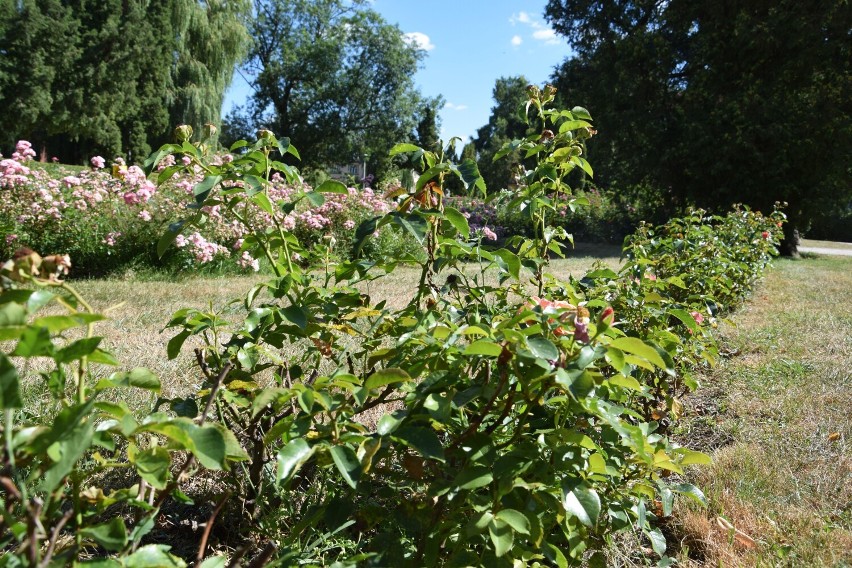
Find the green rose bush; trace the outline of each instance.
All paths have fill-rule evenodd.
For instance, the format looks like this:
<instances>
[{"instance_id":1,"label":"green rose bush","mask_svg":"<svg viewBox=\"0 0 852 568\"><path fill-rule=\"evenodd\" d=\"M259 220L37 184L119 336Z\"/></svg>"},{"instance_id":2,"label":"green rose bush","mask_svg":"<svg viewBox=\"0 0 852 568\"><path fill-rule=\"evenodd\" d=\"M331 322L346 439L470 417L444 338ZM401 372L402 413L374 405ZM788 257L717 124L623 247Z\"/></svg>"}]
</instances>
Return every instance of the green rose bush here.
<instances>
[{"instance_id":1,"label":"green rose bush","mask_svg":"<svg viewBox=\"0 0 852 568\"><path fill-rule=\"evenodd\" d=\"M298 154L289 141L262 130L254 143L238 142L233 161L215 163L189 136L154 153L146 165L151 170L173 155L174 165L203 172L190 204L159 241L160 253L201 224L211 207L244 226L239 255L267 261L274 273L239 300L243 314L235 321L192 307L177 311L167 326L174 330L167 354L175 357L190 336L201 339L196 372L202 388L189 398L161 399L141 418L120 403L99 400L110 389L159 388L159 381L144 370L119 372L91 385L91 366L115 363L95 339L96 320L61 280L19 257L6 264L0 328L12 347L3 358L4 449L2 466L4 525L4 565L73 560L142 566L144 553L183 563L152 530L167 503L205 498L186 483L193 476L207 476L217 488L196 560L224 566L225 557L207 556L207 534L223 525L231 563L358 566L536 566L605 565L605 549L618 531L634 531L663 559L667 544L656 520L671 513L676 495L704 502L700 489L676 480L688 465L708 463L708 456L677 445L665 433L682 408L678 398L695 385L694 371L715 360L714 322L745 299L772 255L782 213L765 217L743 209L718 218L699 211L661 227L643 227L628 240L621 270L598 269L579 279L560 280L549 272L549 262L571 236L553 219L561 206L582 207L564 180L577 167L592 176L582 145L594 132L586 109L551 109L555 89L531 87L525 110L531 135L508 143L500 155L524 155L510 203L530 222L529 237L512 237L503 248L488 248L482 231L472 230L466 217L445 198L445 183L454 178L474 194L486 192L475 161L452 162L445 154L402 143L391 151L420 162L423 172L412 189L394 191L394 209L369 217L356 229L354 247L363 250L386 226L409 236L423 249L403 259L419 265L420 279L407 306L395 310L363 293L364 284L393 273L400 259L357 259L333 263L323 246L307 246L284 220L305 202L317 207L348 190L332 180L308 189L281 156ZM15 361L47 356L64 375L43 374L60 421L48 422L22 407ZM61 324L35 314L47 300L61 303L70 311ZM122 466L123 487L97 490L103 470ZM276 174L295 189L285 196L269 191ZM86 339L65 339L66 324L87 328Z\"/></svg>"}]
</instances>

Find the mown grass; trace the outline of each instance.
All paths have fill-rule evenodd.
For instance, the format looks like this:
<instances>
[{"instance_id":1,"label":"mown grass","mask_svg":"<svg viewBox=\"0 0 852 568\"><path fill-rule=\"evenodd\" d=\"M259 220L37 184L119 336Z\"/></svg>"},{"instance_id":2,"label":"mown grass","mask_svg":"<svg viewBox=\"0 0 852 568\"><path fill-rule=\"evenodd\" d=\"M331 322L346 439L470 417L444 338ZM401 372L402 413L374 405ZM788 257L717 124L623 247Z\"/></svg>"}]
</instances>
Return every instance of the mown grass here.
<instances>
[{"instance_id":1,"label":"mown grass","mask_svg":"<svg viewBox=\"0 0 852 568\"><path fill-rule=\"evenodd\" d=\"M852 243L837 242L807 239L801 239L801 246L812 247L817 247L842 250L852 250Z\"/></svg>"},{"instance_id":2,"label":"mown grass","mask_svg":"<svg viewBox=\"0 0 852 568\"><path fill-rule=\"evenodd\" d=\"M132 277L73 281L72 285L88 300L95 310L107 313L110 319L97 325L96 333L104 337L103 345L127 367L147 367L160 377L163 385L162 395L166 397L185 396L195 390L202 380L195 365L193 347L201 345L190 337L177 359L167 360L166 345L176 331L162 329L176 310L186 307L215 311L233 322L244 315L241 304L228 304L232 300L240 300L257 283L271 277L262 275L211 277L161 277L147 273L142 281ZM401 266L389 275L364 285L363 289L374 302L387 300L389 307L400 308L411 302L419 277L419 268ZM598 261L615 268L619 263L618 248L599 245L578 246L568 259L553 261L551 273L563 278L570 274L581 276ZM114 369L99 366L95 372L106 375ZM41 384L37 381L27 386L37 390ZM139 406L145 405L145 401L139 401Z\"/></svg>"},{"instance_id":3,"label":"mown grass","mask_svg":"<svg viewBox=\"0 0 852 568\"><path fill-rule=\"evenodd\" d=\"M852 379L852 258L820 257L797 261L778 260L751 301L720 329L725 360L703 380L703 386L687 400L687 418L680 424L680 435L684 444L711 452L715 463L689 472L690 481L702 488L709 500L709 508L701 509L683 504L675 513L673 533L680 536L680 558L685 565L725 566L852 566ZM721 528L727 520L736 530Z\"/></svg>"}]
</instances>

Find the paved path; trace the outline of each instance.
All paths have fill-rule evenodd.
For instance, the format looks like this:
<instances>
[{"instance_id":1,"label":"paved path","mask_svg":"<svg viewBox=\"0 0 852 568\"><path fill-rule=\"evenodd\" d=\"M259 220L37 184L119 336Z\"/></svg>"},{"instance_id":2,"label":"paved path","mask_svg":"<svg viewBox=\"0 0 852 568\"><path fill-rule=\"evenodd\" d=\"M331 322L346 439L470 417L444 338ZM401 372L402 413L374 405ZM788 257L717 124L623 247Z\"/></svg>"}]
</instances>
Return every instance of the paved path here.
<instances>
[{"instance_id":1,"label":"paved path","mask_svg":"<svg viewBox=\"0 0 852 568\"><path fill-rule=\"evenodd\" d=\"M805 252L812 253L829 255L852 256L852 249L840 249L823 247L819 247L799 246L798 249L799 252Z\"/></svg>"}]
</instances>

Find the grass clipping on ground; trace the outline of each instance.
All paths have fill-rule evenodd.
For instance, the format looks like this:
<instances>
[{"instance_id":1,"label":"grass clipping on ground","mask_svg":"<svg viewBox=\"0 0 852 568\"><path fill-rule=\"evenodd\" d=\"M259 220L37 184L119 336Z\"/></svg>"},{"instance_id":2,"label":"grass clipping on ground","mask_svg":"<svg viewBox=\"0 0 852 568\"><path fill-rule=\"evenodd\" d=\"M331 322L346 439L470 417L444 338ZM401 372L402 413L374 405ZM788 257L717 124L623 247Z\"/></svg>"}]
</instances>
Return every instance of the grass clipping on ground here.
<instances>
[{"instance_id":1,"label":"grass clipping on ground","mask_svg":"<svg viewBox=\"0 0 852 568\"><path fill-rule=\"evenodd\" d=\"M777 261L749 303L733 316L730 325L721 326L724 361L702 381L702 387L688 399L686 416L680 427L681 441L692 448L712 452L714 464L690 472L691 480L705 492L711 506L704 510L682 503L675 513L672 532L680 539L680 559L684 565L757 566L847 566L852 564L852 338L852 258L821 258Z\"/></svg>"}]
</instances>

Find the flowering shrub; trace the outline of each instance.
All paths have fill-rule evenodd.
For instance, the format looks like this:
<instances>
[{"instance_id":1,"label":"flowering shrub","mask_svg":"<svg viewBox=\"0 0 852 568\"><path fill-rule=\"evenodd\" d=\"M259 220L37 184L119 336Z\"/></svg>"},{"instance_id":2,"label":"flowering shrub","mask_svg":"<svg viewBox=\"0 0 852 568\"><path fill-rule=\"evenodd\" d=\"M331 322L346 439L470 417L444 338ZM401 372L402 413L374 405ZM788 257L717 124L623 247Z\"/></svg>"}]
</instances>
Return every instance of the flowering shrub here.
<instances>
[{"instance_id":1,"label":"flowering shrub","mask_svg":"<svg viewBox=\"0 0 852 568\"><path fill-rule=\"evenodd\" d=\"M665 428L679 414L678 394L693 385L690 370L713 361L713 319L745 296L769 258L781 213L766 218L745 210L710 220L699 212L661 227L644 227L629 242L622 271L596 270L579 280L560 281L548 273L548 257L559 254L567 233L555 220L554 196L580 207L565 181L576 168L592 173L583 156L583 140L593 134L586 109L550 110L556 89L531 87L526 108L534 135L508 143L501 154L516 150L531 158L531 169L520 171L511 203L529 213L530 237L511 237L513 249L488 247L486 225L477 230L443 193L451 177L473 192L486 189L475 163L446 161L443 153L401 143L391 151L420 161L423 173L411 190L398 189L394 208L375 207L355 231L354 250L362 250L391 226L421 244L420 279L407 306L396 310L372 301L356 285L394 271L397 260L329 262L330 237L315 246L302 240L328 228L340 200L360 199L336 181L307 188L295 170L275 157L299 152L267 131L231 161L212 156L184 130L181 143L164 146L146 162L164 184L184 183L189 204L157 243L161 253L172 245L216 256L205 230L212 219L238 236L240 258L266 258L274 275L260 281L242 300L243 321L225 322L214 312L185 307L166 326L175 330L167 351L173 358L194 335L204 347L196 351L199 392L184 399L158 399L155 410L138 419L123 405L94 399L113 388L159 388L156 378L139 369L94 382L88 365L115 363L91 331L97 317L62 279L68 262L21 251L1 268L0 336L16 344L0 360L0 406L5 411L2 475L5 517L17 530L5 531L0 546L17 565L76 560L86 553L109 565L183 565L160 541L142 545L169 499L209 501L203 491L185 495L187 476L213 470L219 492L194 559L202 566L220 566L225 559L205 558L207 537L214 522L228 526L225 545L237 556L253 555L251 564L421 566L605 565L602 549L618 531L635 531L665 566L666 540L655 521L671 512L676 494L704 502L700 489L669 477L710 458L670 441ZM23 410L13 360L47 355L57 370L43 376L59 412L57 421ZM54 296L37 295L49 286L70 295L68 317L31 319L31 314ZM92 473L130 464L122 485L106 495ZM59 335L68 326L86 326L86 338L70 344ZM104 519L116 503L134 513ZM38 293L11 289L20 280L38 288ZM485 279L486 268L497 272L498 284Z\"/></svg>"},{"instance_id":2,"label":"flowering shrub","mask_svg":"<svg viewBox=\"0 0 852 568\"><path fill-rule=\"evenodd\" d=\"M137 166L128 166L119 158L108 171L104 157L91 157L91 169L79 171L68 170L50 173L31 161L35 154L27 141L20 141L11 159L0 160L0 225L7 236L0 249L7 257L21 246L42 250L63 250L75 259L75 274L102 274L132 262L160 266L164 263L175 268L232 262L244 269L259 270L259 260L240 250L245 229L238 220L225 218L216 204L204 208L207 222L194 233L179 240L177 249L162 259L155 253L158 236L170 222L186 213L186 196L204 177L202 172L189 169L177 171L173 158L160 164L156 173L160 188ZM278 221L293 230L308 246L334 242L333 253L340 258L350 257L355 226L370 216L388 211L392 203L368 188L364 190L349 188L345 194L335 194L321 205L307 203L288 213L276 213ZM385 246L373 246L368 252L375 257L411 245L411 241L387 236ZM270 196L283 199L300 189L289 185L278 175L271 179ZM233 155L217 156L219 162L232 161ZM271 224L272 216L261 212Z\"/></svg>"}]
</instances>

